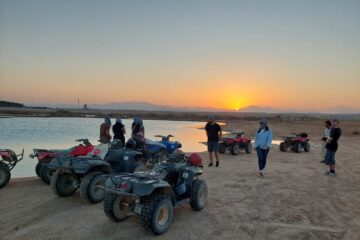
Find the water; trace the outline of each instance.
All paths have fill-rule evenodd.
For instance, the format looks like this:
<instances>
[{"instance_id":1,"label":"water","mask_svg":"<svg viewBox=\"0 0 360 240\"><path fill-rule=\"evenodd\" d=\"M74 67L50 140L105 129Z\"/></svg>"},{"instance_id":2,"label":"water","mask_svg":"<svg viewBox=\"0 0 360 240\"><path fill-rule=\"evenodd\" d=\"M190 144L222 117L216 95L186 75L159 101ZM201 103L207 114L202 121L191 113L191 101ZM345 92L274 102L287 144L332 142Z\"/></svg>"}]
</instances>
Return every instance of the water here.
<instances>
[{"instance_id":1,"label":"water","mask_svg":"<svg viewBox=\"0 0 360 240\"><path fill-rule=\"evenodd\" d=\"M15 118L0 118L0 148L8 148L13 150L19 154L24 149L25 151L24 158L12 171L12 177L24 177L35 176L34 170L37 160L28 157L32 152L32 148L57 149L67 148L76 145L75 139L84 138L88 138L92 144L98 144L99 134L99 126L103 120L94 118L45 118L25 117ZM188 152L199 152L207 150L204 145L199 143L206 141L206 136L204 130L199 130L198 127L202 127L206 124L202 122L170 121L157 120L144 120L146 137L155 140L154 135L158 134L163 135L171 134L175 136L174 140L180 141L183 146L183 151ZM123 122L127 131L126 138L130 137L132 120L126 118Z\"/></svg>"}]
</instances>

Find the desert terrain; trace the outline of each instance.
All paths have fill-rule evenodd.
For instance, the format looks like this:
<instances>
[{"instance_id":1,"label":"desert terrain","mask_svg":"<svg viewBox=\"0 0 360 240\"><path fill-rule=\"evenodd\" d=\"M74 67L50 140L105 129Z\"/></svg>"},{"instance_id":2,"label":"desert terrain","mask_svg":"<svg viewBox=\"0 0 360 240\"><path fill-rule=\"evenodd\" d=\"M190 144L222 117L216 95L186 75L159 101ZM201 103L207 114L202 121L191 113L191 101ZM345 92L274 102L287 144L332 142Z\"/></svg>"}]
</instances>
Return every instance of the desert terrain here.
<instances>
[{"instance_id":1,"label":"desert terrain","mask_svg":"<svg viewBox=\"0 0 360 240\"><path fill-rule=\"evenodd\" d=\"M235 157L228 153L221 155L221 164L219 168L204 167L203 177L207 182L209 191L207 208L200 212L194 212L188 204L176 209L173 223L168 232L160 236L155 236L142 228L139 218L134 216L121 223L112 222L104 215L102 203L90 206L82 201L78 193L71 197L65 198L57 197L49 187L36 178L12 179L8 186L0 190L0 239L6 240L23 239L50 239L54 240L67 239L225 239L345 239L360 239L360 135L356 134L360 129L360 121L342 121L343 134L337 156L337 176L331 177L324 175L326 168L320 161L320 140L323 129L322 120L292 121L273 120L269 123L274 132L274 140L279 140L280 136L293 132L308 132L311 139L311 153L281 153L276 143L270 151L265 177L257 176L257 160L255 152L248 154L242 153ZM226 129L254 133L258 125L256 121L249 120L227 121ZM206 153L201 153L206 166L208 158Z\"/></svg>"}]
</instances>

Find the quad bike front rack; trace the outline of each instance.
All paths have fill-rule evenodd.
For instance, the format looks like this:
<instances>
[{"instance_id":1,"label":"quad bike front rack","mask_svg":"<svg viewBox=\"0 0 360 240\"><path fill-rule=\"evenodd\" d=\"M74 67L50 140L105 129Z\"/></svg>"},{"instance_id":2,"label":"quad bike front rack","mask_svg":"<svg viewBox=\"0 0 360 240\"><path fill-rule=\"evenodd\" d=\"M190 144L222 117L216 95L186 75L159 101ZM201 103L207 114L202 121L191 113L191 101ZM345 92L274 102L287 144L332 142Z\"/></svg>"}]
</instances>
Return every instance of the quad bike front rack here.
<instances>
[{"instance_id":1,"label":"quad bike front rack","mask_svg":"<svg viewBox=\"0 0 360 240\"><path fill-rule=\"evenodd\" d=\"M13 150L8 149L4 149L4 151L7 151L15 154L10 154L10 156L6 158L3 158L2 161L3 162L7 165L10 171L16 166L16 164L22 160L24 156L24 150L23 148L21 154L17 154L12 151Z\"/></svg>"}]
</instances>

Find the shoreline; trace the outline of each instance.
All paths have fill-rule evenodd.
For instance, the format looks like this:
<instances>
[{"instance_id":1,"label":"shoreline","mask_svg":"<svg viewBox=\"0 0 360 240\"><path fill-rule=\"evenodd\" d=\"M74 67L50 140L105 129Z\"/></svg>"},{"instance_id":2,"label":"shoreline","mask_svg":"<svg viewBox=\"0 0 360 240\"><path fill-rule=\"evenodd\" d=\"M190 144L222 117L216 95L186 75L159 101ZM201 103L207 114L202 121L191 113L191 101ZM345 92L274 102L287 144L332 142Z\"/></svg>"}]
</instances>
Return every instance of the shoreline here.
<instances>
[{"instance_id":1,"label":"shoreline","mask_svg":"<svg viewBox=\"0 0 360 240\"><path fill-rule=\"evenodd\" d=\"M0 118L23 117L67 117L96 118L102 118L106 115L113 117L132 118L136 116L143 118L145 120L157 120L180 121L206 121L209 115L214 116L217 121L243 121L241 120L250 121L258 121L259 119L266 118L270 120L281 121L306 121L330 119L331 118L336 117L341 120L360 121L360 113L348 114L313 113L276 113L230 112L195 112L157 111L133 110L113 110L91 109L84 110L82 109L75 109L35 108L12 108L0 107Z\"/></svg>"}]
</instances>

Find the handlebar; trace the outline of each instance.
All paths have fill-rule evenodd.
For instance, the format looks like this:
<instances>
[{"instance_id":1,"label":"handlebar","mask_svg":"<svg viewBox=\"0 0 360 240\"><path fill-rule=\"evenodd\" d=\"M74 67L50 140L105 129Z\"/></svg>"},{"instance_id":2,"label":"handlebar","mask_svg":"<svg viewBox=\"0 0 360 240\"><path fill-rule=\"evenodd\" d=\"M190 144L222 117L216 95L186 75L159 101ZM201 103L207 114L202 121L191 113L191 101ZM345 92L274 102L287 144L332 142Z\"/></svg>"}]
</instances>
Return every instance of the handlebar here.
<instances>
[{"instance_id":1,"label":"handlebar","mask_svg":"<svg viewBox=\"0 0 360 240\"><path fill-rule=\"evenodd\" d=\"M85 145L87 146L92 145L88 139L78 139L74 141L79 142L81 142Z\"/></svg>"},{"instance_id":2,"label":"handlebar","mask_svg":"<svg viewBox=\"0 0 360 240\"><path fill-rule=\"evenodd\" d=\"M154 137L165 138L169 138L174 137L174 136L170 134L170 135L165 136L161 135L154 135Z\"/></svg>"},{"instance_id":3,"label":"handlebar","mask_svg":"<svg viewBox=\"0 0 360 240\"><path fill-rule=\"evenodd\" d=\"M18 159L18 161L22 160L24 155L24 150L23 148L21 154L19 154L17 155Z\"/></svg>"}]
</instances>

